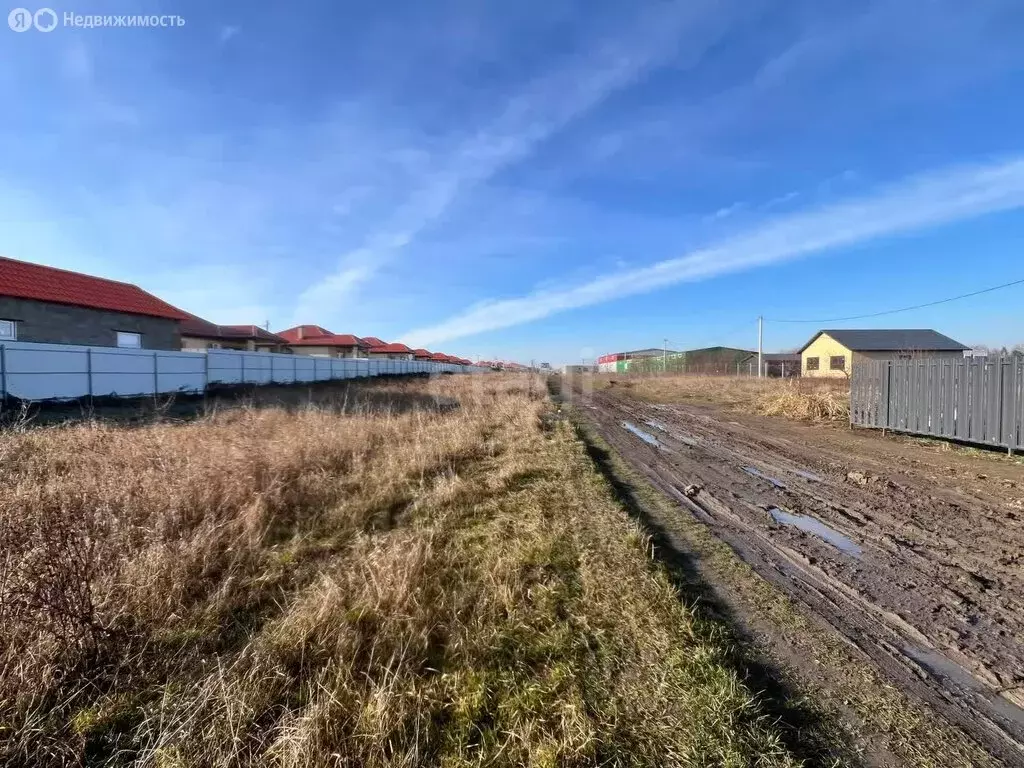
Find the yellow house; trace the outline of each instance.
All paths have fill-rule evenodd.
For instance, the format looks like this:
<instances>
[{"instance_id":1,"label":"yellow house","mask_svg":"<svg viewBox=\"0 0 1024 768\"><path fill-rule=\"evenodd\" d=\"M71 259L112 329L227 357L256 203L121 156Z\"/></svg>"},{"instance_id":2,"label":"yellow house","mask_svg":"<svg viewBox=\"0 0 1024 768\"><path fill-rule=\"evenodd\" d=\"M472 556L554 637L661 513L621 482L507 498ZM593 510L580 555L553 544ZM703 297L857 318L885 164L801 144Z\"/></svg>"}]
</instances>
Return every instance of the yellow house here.
<instances>
[{"instance_id":1,"label":"yellow house","mask_svg":"<svg viewBox=\"0 0 1024 768\"><path fill-rule=\"evenodd\" d=\"M968 347L931 329L845 329L841 330L822 330L815 334L800 351L802 375L808 377L849 377L855 364L869 360L888 360L919 357L961 359Z\"/></svg>"}]
</instances>

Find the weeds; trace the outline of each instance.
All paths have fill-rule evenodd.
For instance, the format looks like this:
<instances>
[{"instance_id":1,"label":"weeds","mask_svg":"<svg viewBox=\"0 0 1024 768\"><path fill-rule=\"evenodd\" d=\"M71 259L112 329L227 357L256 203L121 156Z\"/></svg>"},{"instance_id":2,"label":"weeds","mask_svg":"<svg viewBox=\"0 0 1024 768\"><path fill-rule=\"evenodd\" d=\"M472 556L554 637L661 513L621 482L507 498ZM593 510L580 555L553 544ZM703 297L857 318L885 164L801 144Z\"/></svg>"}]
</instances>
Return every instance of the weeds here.
<instances>
[{"instance_id":1,"label":"weeds","mask_svg":"<svg viewBox=\"0 0 1024 768\"><path fill-rule=\"evenodd\" d=\"M738 411L810 421L845 421L849 419L849 384L844 380L818 379L783 379L718 376L670 375L632 378L597 377L595 387L628 387L631 392L650 400L665 402L687 398L702 400L726 406Z\"/></svg>"},{"instance_id":2,"label":"weeds","mask_svg":"<svg viewBox=\"0 0 1024 768\"><path fill-rule=\"evenodd\" d=\"M729 665L726 635L688 611L648 556L649 542L614 501L569 427L557 420L536 381L499 376L381 386L369 405L312 403L298 410L246 408L217 412L195 422L127 428L96 423L0 434L5 461L0 470L0 585L0 763L33 765L260 766L563 765L792 765L775 730Z\"/></svg>"}]
</instances>

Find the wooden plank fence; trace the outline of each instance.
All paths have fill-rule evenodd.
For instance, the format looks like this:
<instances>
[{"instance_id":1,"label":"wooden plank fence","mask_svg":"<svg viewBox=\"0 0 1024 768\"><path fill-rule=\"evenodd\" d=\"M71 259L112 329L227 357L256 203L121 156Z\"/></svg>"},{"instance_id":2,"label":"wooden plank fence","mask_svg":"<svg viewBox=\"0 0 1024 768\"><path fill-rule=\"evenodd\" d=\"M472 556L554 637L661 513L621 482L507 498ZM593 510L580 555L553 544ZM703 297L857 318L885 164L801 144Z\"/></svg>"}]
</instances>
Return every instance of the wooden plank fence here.
<instances>
[{"instance_id":1,"label":"wooden plank fence","mask_svg":"<svg viewBox=\"0 0 1024 768\"><path fill-rule=\"evenodd\" d=\"M1011 453L1024 449L1024 360L1021 356L965 358L961 360L919 358L907 360L873 361L857 364L852 372L850 411L851 424L1006 448Z\"/></svg>"}]
</instances>

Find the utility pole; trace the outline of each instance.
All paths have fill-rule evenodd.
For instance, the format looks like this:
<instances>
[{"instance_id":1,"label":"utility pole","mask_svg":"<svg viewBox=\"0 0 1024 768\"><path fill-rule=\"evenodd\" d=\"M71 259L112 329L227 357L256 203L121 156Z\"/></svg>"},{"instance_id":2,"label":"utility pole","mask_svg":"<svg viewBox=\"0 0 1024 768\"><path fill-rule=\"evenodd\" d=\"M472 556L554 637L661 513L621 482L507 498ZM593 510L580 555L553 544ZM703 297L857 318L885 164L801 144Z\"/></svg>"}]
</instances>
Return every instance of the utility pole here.
<instances>
[{"instance_id":1,"label":"utility pole","mask_svg":"<svg viewBox=\"0 0 1024 768\"><path fill-rule=\"evenodd\" d=\"M665 338L663 348L663 373L667 373L667 348L668 340L669 339Z\"/></svg>"},{"instance_id":2,"label":"utility pole","mask_svg":"<svg viewBox=\"0 0 1024 768\"><path fill-rule=\"evenodd\" d=\"M763 376L763 316L759 316L758 321L758 376L759 378Z\"/></svg>"}]
</instances>

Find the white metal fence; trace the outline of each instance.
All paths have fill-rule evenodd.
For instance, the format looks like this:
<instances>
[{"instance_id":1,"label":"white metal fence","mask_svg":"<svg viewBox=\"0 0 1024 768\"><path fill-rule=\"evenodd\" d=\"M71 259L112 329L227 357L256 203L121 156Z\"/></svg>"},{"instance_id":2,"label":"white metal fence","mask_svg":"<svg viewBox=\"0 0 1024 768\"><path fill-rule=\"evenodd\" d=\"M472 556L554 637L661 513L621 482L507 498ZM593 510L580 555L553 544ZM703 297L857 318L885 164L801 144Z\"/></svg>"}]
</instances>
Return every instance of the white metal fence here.
<instances>
[{"instance_id":1,"label":"white metal fence","mask_svg":"<svg viewBox=\"0 0 1024 768\"><path fill-rule=\"evenodd\" d=\"M87 396L133 396L201 392L210 384L283 384L418 373L479 373L485 368L412 360L323 358L299 355L216 350L201 352L182 352L17 342L0 343L0 393L26 400L69 399Z\"/></svg>"}]
</instances>

